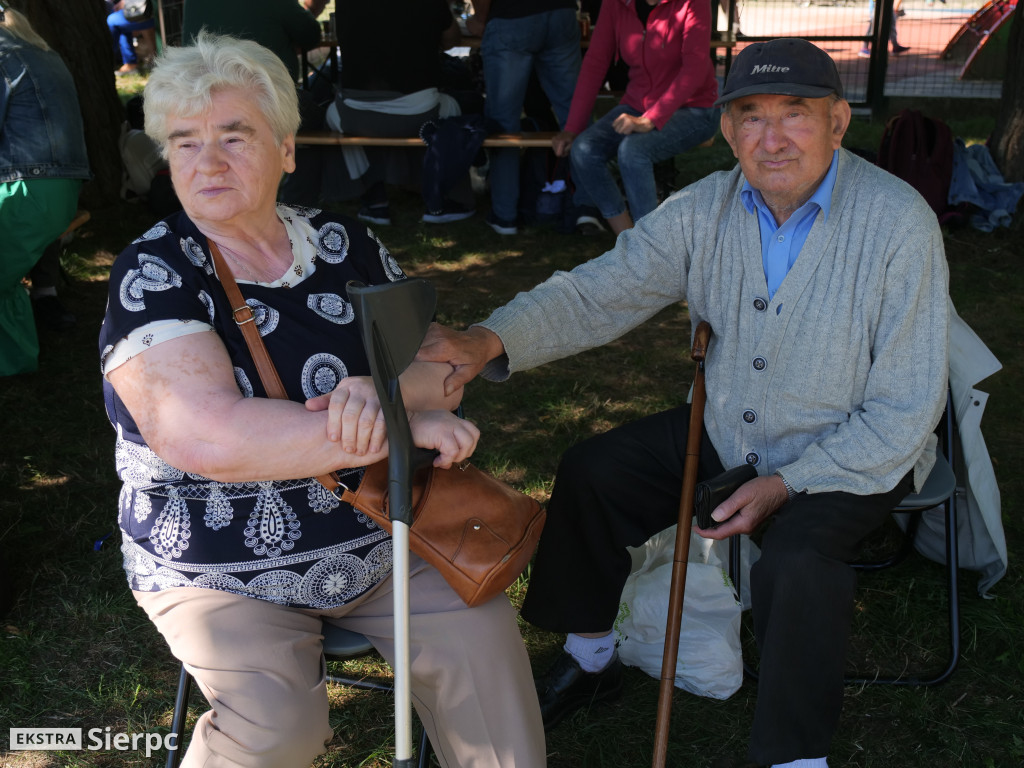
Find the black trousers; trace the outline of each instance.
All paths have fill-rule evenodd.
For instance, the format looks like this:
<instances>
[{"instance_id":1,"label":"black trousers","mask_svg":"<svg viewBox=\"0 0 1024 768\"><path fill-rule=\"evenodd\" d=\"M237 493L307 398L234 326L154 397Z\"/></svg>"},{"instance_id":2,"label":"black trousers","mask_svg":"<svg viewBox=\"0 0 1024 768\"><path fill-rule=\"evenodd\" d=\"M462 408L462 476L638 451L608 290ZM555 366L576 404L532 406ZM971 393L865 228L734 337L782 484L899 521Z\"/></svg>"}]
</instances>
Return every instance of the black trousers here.
<instances>
[{"instance_id":1,"label":"black trousers","mask_svg":"<svg viewBox=\"0 0 1024 768\"><path fill-rule=\"evenodd\" d=\"M752 615L761 656L759 688L749 751L750 760L763 765L827 756L842 704L844 670L857 575L848 563L853 560L864 537L883 523L891 509L911 490L909 475L888 493L864 497L846 493L800 494L771 517L761 542L761 557L751 572ZM586 441L566 451L558 470L522 614L529 623L553 632L601 632L612 628L631 562L626 546L638 546L677 520L689 419L688 405L633 422ZM698 479L711 478L725 469L705 433L702 442Z\"/></svg>"}]
</instances>

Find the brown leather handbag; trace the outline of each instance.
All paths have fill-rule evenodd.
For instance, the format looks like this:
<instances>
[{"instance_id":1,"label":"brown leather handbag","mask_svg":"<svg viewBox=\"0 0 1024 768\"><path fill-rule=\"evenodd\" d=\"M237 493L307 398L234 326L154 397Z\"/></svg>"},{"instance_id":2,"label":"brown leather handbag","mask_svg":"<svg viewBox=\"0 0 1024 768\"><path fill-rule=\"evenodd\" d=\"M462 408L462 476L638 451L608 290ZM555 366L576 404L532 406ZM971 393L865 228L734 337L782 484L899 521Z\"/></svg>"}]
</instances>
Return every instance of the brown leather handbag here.
<instances>
[{"instance_id":1,"label":"brown leather handbag","mask_svg":"<svg viewBox=\"0 0 1024 768\"><path fill-rule=\"evenodd\" d=\"M471 607L486 602L511 585L525 569L537 545L547 515L538 502L467 462L456 467L441 470L428 465L416 473L413 485L413 523L409 529L409 547L416 554L439 571L456 593ZM234 319L241 330L255 362L264 387L270 397L286 398L286 393L253 320L253 316L216 244L210 241L210 247L218 275L231 303ZM343 484L335 473L316 478L334 495L365 514L386 531L391 532L388 498L388 461L384 460L368 466L358 487L353 491Z\"/></svg>"},{"instance_id":2,"label":"brown leather handbag","mask_svg":"<svg viewBox=\"0 0 1024 768\"><path fill-rule=\"evenodd\" d=\"M486 602L514 582L526 567L537 545L545 520L545 512L538 502L469 463L465 462L448 470L427 466L416 473L413 485L413 522L409 530L409 548L439 571L458 595L471 607ZM383 529L391 531L387 490L388 469L386 460L368 466L356 491L345 488L340 498L368 516Z\"/></svg>"}]
</instances>

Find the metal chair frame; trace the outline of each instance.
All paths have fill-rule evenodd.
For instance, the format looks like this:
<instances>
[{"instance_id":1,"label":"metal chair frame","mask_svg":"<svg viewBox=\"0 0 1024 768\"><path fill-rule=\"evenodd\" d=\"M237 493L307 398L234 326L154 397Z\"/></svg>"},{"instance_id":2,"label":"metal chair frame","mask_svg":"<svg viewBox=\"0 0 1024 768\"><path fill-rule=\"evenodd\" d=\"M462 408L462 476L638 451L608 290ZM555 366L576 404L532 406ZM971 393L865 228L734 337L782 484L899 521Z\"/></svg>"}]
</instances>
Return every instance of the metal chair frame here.
<instances>
[{"instance_id":1,"label":"metal chair frame","mask_svg":"<svg viewBox=\"0 0 1024 768\"><path fill-rule=\"evenodd\" d=\"M857 571L872 572L902 563L912 552L922 513L941 506L945 525L945 541L947 589L948 635L948 656L941 669L933 672L902 673L895 675L870 674L859 672L846 676L845 683L854 685L875 684L910 686L932 686L948 680L958 665L960 654L960 630L957 527L955 459L955 424L951 397L947 392L947 405L938 429L939 447L936 463L920 492L910 494L893 510L893 514L909 515L899 549L880 561L851 563ZM740 536L733 536L730 541L730 574L739 592L740 586ZM759 677L757 670L744 660L744 673L755 680Z\"/></svg>"},{"instance_id":2,"label":"metal chair frame","mask_svg":"<svg viewBox=\"0 0 1024 768\"><path fill-rule=\"evenodd\" d=\"M375 649L365 636L342 628L325 621L323 625L324 640L323 644L325 660L337 662L363 658L375 653ZM180 671L171 728L171 733L177 735L175 749L168 751L165 768L178 768L183 752L181 745L193 682L193 678L182 663ZM391 694L395 688L389 683L369 678L357 678L327 674L328 682L364 690L371 690ZM431 747L427 733L424 728L421 733L418 752L418 768L427 768L430 761Z\"/></svg>"}]
</instances>

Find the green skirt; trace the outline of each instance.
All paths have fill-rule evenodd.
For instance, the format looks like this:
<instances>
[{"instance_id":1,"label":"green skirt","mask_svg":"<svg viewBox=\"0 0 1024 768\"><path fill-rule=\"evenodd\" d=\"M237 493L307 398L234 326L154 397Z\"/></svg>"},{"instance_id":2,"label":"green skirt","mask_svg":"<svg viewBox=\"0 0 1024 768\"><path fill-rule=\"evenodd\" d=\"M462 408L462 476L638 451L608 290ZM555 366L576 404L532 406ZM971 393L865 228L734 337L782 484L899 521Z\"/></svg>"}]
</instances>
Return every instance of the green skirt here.
<instances>
[{"instance_id":1,"label":"green skirt","mask_svg":"<svg viewBox=\"0 0 1024 768\"><path fill-rule=\"evenodd\" d=\"M4 255L0 259L0 376L34 371L38 366L39 347L30 299L22 284L23 279L41 257L45 248L59 237L75 215L81 179L34 179L0 183L0 241Z\"/></svg>"}]
</instances>

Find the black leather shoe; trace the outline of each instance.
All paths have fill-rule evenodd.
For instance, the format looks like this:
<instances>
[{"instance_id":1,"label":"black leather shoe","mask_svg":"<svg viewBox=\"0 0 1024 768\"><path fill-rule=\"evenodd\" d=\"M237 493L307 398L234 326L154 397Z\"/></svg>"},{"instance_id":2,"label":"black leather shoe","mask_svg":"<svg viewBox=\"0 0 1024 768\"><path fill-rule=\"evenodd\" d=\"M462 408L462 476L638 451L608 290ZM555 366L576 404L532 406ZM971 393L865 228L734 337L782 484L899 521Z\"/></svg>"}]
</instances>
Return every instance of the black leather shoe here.
<instances>
[{"instance_id":1,"label":"black leather shoe","mask_svg":"<svg viewBox=\"0 0 1024 768\"><path fill-rule=\"evenodd\" d=\"M565 717L578 709L598 702L616 700L621 694L623 685L622 674L622 665L617 653L605 669L596 673L586 673L570 654L563 651L545 675L535 680L545 730L551 729Z\"/></svg>"}]
</instances>

